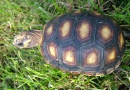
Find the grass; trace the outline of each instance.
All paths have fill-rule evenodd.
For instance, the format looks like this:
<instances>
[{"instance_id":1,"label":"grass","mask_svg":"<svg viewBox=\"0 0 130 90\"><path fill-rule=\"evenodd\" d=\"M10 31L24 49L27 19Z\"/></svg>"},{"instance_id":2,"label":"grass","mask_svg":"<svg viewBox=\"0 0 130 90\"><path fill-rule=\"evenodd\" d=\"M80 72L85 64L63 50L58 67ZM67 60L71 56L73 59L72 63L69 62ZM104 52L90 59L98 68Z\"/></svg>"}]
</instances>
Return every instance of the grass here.
<instances>
[{"instance_id":1,"label":"grass","mask_svg":"<svg viewBox=\"0 0 130 90\"><path fill-rule=\"evenodd\" d=\"M35 29L42 29L44 24L54 17L63 13L68 12L77 8L80 9L85 10L96 11L108 16L115 20L121 27L123 30L127 30L130 31L130 4L129 0L119 0L121 1L115 0L97 0L95 3L94 0L73 0L66 2L63 0L1 0L0 9L0 90L49 90L85 90L127 90L130 86L130 41L129 43L126 39L127 45L126 51L122 61L121 68L121 72L118 74L113 73L109 75L106 75L102 77L96 77L92 76L90 77L80 74L82 75L75 75L68 73L66 73L54 68L49 65L45 63L40 53L40 48L38 47L30 49L19 49L15 47L12 45L13 37L18 33L26 30Z\"/></svg>"}]
</instances>

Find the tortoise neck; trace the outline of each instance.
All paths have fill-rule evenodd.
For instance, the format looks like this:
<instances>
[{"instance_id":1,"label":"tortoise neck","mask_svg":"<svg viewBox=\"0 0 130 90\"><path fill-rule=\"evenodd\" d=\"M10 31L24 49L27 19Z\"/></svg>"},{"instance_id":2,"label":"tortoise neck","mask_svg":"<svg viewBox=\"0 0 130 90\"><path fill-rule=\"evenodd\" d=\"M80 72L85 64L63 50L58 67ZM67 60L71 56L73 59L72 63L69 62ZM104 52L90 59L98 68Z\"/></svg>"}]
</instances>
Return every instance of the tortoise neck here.
<instances>
[{"instance_id":1,"label":"tortoise neck","mask_svg":"<svg viewBox=\"0 0 130 90\"><path fill-rule=\"evenodd\" d=\"M41 30L33 30L31 31L35 33L35 41L36 39L35 44L38 44L35 46L40 45L41 45L43 40L43 31Z\"/></svg>"},{"instance_id":2,"label":"tortoise neck","mask_svg":"<svg viewBox=\"0 0 130 90\"><path fill-rule=\"evenodd\" d=\"M41 30L29 30L31 31L27 32L27 35L31 37L30 39L30 43L29 41L27 48L29 48L37 46L42 44L43 36L43 31Z\"/></svg>"}]
</instances>

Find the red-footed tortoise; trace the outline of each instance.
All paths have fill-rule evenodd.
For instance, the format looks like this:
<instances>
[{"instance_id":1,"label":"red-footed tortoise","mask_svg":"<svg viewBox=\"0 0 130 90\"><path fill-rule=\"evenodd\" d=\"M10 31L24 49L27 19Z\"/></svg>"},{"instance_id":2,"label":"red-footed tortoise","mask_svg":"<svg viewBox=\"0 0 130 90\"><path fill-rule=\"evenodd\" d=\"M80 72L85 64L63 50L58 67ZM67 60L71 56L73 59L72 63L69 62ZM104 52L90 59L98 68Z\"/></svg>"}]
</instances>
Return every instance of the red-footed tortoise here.
<instances>
[{"instance_id":1,"label":"red-footed tortoise","mask_svg":"<svg viewBox=\"0 0 130 90\"><path fill-rule=\"evenodd\" d=\"M121 62L125 49L125 44L124 35L121 29L114 21L109 18L102 15L96 13L84 12L71 12L55 18L49 21L44 27L44 31L40 30L32 30L23 32L18 35L15 36L14 39L13 45L20 48L30 48L39 45L41 46L41 51L47 63L51 64L51 65L60 69L64 71L67 71L80 74L80 73L85 74L89 76L98 76L112 73L112 72L118 68Z\"/></svg>"}]
</instances>

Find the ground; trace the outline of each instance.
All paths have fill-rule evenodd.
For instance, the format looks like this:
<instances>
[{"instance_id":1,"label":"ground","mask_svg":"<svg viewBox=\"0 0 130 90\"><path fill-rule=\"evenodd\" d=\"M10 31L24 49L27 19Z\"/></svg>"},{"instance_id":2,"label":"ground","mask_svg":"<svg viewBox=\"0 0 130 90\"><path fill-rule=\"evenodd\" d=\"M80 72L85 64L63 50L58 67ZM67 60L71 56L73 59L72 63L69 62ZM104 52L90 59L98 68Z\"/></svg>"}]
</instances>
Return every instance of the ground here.
<instances>
[{"instance_id":1,"label":"ground","mask_svg":"<svg viewBox=\"0 0 130 90\"><path fill-rule=\"evenodd\" d=\"M54 17L55 17L69 11L77 9L85 10L96 11L109 17L116 21L120 26L121 26L122 30L130 31L130 4L129 0L70 0L65 2L65 0L1 0L0 9L0 89L3 90L58 90L93 90L128 90L130 86L130 44L129 40L126 40L126 44L127 44L125 53L122 62L120 71L117 73L113 73L109 75L106 75L102 77L97 77L93 76L89 77L85 75L75 75L68 73L66 73L52 67L44 62L44 58L42 56L40 52L40 47L33 48L29 49L19 49L15 47L12 45L13 39L14 36L20 32L27 30L38 29L42 30L45 23L47 22Z\"/></svg>"}]
</instances>

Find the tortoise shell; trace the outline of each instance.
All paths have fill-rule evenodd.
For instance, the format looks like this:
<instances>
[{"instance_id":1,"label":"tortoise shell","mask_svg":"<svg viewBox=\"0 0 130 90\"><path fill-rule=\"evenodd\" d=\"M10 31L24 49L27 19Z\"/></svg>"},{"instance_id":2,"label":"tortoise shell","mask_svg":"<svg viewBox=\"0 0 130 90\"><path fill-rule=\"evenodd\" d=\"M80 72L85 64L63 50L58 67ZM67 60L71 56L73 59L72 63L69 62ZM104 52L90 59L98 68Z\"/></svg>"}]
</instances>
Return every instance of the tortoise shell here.
<instances>
[{"instance_id":1,"label":"tortoise shell","mask_svg":"<svg viewBox=\"0 0 130 90\"><path fill-rule=\"evenodd\" d=\"M51 20L45 25L44 30L44 37L43 35L44 40L42 41L41 48L42 53L44 56L47 63L51 64L51 65L60 69L64 71L68 71L74 73L81 73L86 74L89 76L95 75L96 76L100 75L109 74L113 72L113 71L117 69L121 62L122 57L125 50L125 45L124 36L119 26L112 20L102 15L88 12L71 12L55 18Z\"/></svg>"}]
</instances>

